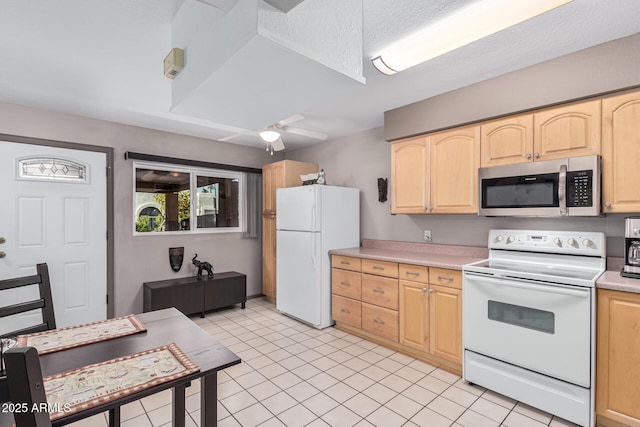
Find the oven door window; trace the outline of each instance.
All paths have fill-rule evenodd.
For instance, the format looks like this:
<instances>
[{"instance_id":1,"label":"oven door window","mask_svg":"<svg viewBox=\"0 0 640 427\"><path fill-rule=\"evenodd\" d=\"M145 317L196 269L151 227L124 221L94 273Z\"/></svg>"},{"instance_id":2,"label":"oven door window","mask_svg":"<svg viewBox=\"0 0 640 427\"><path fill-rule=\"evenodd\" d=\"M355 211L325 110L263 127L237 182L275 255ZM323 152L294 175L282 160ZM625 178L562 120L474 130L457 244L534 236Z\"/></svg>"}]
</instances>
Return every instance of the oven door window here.
<instances>
[{"instance_id":1,"label":"oven door window","mask_svg":"<svg viewBox=\"0 0 640 427\"><path fill-rule=\"evenodd\" d=\"M501 208L523 208L546 207L559 207L559 202L558 195L559 173L544 174L499 178L486 178L482 180L482 209Z\"/></svg>"},{"instance_id":2,"label":"oven door window","mask_svg":"<svg viewBox=\"0 0 640 427\"><path fill-rule=\"evenodd\" d=\"M488 300L488 318L492 320L534 330L550 334L555 334L555 316L553 312L546 311L517 305L509 304L497 301Z\"/></svg>"}]
</instances>

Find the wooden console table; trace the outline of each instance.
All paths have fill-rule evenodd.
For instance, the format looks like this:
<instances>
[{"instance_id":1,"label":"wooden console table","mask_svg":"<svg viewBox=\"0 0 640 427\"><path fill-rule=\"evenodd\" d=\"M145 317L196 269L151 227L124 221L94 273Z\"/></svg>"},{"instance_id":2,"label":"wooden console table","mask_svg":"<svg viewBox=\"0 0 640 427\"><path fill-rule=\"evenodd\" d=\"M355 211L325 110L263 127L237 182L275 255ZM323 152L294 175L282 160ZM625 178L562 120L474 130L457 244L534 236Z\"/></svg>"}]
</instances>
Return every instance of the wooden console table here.
<instances>
[{"instance_id":1,"label":"wooden console table","mask_svg":"<svg viewBox=\"0 0 640 427\"><path fill-rule=\"evenodd\" d=\"M171 307L175 307L186 315L199 313L200 317L204 317L204 312L233 305L240 303L243 310L246 303L246 275L233 271L229 272L215 273L213 279L205 275L200 280L195 276L143 283L143 311L147 312Z\"/></svg>"}]
</instances>

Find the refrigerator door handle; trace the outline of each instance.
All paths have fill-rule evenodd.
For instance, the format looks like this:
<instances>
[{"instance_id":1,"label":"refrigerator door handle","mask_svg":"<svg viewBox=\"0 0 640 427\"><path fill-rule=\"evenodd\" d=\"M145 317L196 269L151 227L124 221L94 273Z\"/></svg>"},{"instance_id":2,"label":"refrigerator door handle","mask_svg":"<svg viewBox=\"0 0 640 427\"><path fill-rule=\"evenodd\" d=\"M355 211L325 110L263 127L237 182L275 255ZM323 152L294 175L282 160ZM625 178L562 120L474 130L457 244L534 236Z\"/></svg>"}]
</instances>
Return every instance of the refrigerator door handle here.
<instances>
[{"instance_id":1,"label":"refrigerator door handle","mask_svg":"<svg viewBox=\"0 0 640 427\"><path fill-rule=\"evenodd\" d=\"M317 239L316 233L312 233L311 246L311 258L313 266L313 269L315 270L317 269L316 262L316 237Z\"/></svg>"}]
</instances>

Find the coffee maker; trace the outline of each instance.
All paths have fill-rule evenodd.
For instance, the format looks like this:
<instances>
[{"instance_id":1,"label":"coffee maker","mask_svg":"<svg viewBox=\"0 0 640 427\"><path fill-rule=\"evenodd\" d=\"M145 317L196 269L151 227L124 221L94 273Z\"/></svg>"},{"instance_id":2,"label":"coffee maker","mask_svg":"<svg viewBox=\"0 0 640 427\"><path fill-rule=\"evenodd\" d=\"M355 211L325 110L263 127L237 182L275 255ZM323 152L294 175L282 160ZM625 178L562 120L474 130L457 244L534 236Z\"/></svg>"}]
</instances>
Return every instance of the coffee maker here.
<instances>
[{"instance_id":1,"label":"coffee maker","mask_svg":"<svg viewBox=\"0 0 640 427\"><path fill-rule=\"evenodd\" d=\"M621 275L624 277L640 278L640 217L627 217L625 220L625 264Z\"/></svg>"}]
</instances>

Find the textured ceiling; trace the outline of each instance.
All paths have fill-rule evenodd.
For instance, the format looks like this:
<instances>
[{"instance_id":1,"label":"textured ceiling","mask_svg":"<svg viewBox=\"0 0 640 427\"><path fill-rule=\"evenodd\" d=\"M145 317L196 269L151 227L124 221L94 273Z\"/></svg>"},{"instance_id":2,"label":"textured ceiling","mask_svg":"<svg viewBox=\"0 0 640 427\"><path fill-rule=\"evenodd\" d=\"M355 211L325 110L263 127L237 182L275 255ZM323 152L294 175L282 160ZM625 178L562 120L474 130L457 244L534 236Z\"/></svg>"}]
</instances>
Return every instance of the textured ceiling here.
<instances>
[{"instance_id":1,"label":"textured ceiling","mask_svg":"<svg viewBox=\"0 0 640 427\"><path fill-rule=\"evenodd\" d=\"M262 147L262 142L251 134L257 129L242 129L223 123L170 113L172 80L163 77L162 60L172 46L172 20L184 2L193 0L0 0L0 55L5 65L1 70L0 101L31 106L207 138L220 139L236 133L248 133L231 142ZM369 59L386 46L469 2L464 0L344 0L363 3L364 31L363 35L364 55L363 74L367 82L299 112L306 118L294 125L327 133L332 139L383 125L383 112L407 104L614 39L640 32L640 0L575 0L565 6L392 76L383 76L371 66ZM318 141L285 133L284 138L287 148L295 148ZM262 0L236 0L243 4ZM309 95L313 95L314 87L308 87ZM290 79L297 79L292 69ZM287 101L274 98L274 103Z\"/></svg>"}]
</instances>

